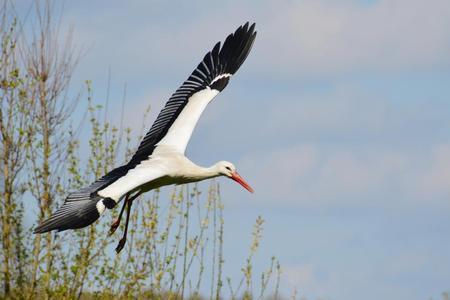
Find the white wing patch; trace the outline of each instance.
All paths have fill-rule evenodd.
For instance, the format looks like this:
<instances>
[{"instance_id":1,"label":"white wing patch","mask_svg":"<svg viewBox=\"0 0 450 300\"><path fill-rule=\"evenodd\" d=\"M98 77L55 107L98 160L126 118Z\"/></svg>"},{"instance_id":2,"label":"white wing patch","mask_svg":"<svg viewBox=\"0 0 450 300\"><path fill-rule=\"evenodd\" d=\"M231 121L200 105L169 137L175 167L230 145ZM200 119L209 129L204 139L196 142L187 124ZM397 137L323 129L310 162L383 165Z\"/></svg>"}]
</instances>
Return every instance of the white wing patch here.
<instances>
[{"instance_id":1,"label":"white wing patch","mask_svg":"<svg viewBox=\"0 0 450 300\"><path fill-rule=\"evenodd\" d=\"M224 74L222 74L216 77L211 81L210 85L211 85L215 82L222 78L229 77L233 76L231 75L233 74L226 73Z\"/></svg>"},{"instance_id":2,"label":"white wing patch","mask_svg":"<svg viewBox=\"0 0 450 300\"><path fill-rule=\"evenodd\" d=\"M164 149L172 149L180 153L184 153L187 145L197 122L199 119L202 113L208 104L219 92L208 87L192 95L188 100L188 102L169 129L167 133L156 145L157 146L153 153L160 153L164 151ZM166 147L157 147L159 146L168 146Z\"/></svg>"},{"instance_id":3,"label":"white wing patch","mask_svg":"<svg viewBox=\"0 0 450 300\"><path fill-rule=\"evenodd\" d=\"M155 158L143 161L134 168L128 171L127 174L117 180L102 190L98 191L98 195L105 198L110 198L117 202L119 201L122 196L129 192L134 190L142 185L143 185L168 174L166 168L160 159Z\"/></svg>"},{"instance_id":4,"label":"white wing patch","mask_svg":"<svg viewBox=\"0 0 450 300\"><path fill-rule=\"evenodd\" d=\"M100 216L104 211L105 211L106 207L103 203L102 201L104 201L102 200L100 201L98 201L96 205L97 210Z\"/></svg>"}]
</instances>

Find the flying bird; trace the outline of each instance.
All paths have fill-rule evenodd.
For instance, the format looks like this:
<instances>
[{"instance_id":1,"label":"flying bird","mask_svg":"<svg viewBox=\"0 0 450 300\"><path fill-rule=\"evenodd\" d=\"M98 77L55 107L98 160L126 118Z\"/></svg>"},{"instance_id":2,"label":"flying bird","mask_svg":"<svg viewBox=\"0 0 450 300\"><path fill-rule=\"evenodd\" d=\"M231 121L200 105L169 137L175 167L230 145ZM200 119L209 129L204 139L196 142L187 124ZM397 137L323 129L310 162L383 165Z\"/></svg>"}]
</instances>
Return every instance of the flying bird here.
<instances>
[{"instance_id":1,"label":"flying bird","mask_svg":"<svg viewBox=\"0 0 450 300\"><path fill-rule=\"evenodd\" d=\"M57 211L35 229L33 233L43 233L55 230L61 231L86 227L96 221L104 212L107 208L112 209L124 198L124 203L118 217L111 226L110 234L116 231L126 206L127 212L124 233L115 251L119 253L125 245L131 206L134 200L143 193L162 186L195 182L219 176L225 176L235 181L251 192L253 191L249 184L238 174L234 165L226 161L220 161L209 167L204 167L197 165L188 159L184 153L195 126L201 114L214 97L218 95L227 85L230 79L236 72L248 56L256 36L255 24L251 25L247 22L226 38L222 46L219 42L206 54L201 62L188 78L169 99L140 144L137 150L128 163L111 171L87 187L69 194L64 203Z\"/></svg>"}]
</instances>

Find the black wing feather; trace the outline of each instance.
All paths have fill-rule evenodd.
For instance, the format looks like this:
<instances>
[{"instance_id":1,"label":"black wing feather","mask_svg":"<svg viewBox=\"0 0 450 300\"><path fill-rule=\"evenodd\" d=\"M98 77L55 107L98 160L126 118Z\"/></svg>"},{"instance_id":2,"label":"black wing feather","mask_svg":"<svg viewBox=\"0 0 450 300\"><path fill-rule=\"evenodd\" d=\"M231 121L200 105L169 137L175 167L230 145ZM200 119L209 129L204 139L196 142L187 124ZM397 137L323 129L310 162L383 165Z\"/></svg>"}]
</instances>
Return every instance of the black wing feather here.
<instances>
[{"instance_id":1,"label":"black wing feather","mask_svg":"<svg viewBox=\"0 0 450 300\"><path fill-rule=\"evenodd\" d=\"M88 226L98 219L100 216L96 206L99 201L102 201L105 206L110 208L116 204L112 199L103 199L97 195L97 191L101 190L127 173L129 169L127 165L116 168L87 187L68 195L63 205L44 222L34 229L34 233L42 233L54 230L62 231L69 229L76 229Z\"/></svg>"},{"instance_id":2,"label":"black wing feather","mask_svg":"<svg viewBox=\"0 0 450 300\"><path fill-rule=\"evenodd\" d=\"M212 50L206 54L201 62L184 83L177 90L171 97L161 111L151 128L141 142L136 152L128 164L134 166L146 159L152 154L157 144L166 134L170 127L184 108L187 103L189 98L195 93L208 87L222 91L228 83L229 77L217 80L211 85L216 77L225 74L234 74L239 68L248 55L250 51L256 36L255 28L255 24L251 25L247 22L244 26L240 26L236 31L227 37L221 48L220 42L216 43Z\"/></svg>"},{"instance_id":3,"label":"black wing feather","mask_svg":"<svg viewBox=\"0 0 450 300\"><path fill-rule=\"evenodd\" d=\"M96 207L97 203L102 199L98 196L94 199L89 198L70 202L66 201L51 217L34 229L34 233L42 233L54 230L63 231L69 229L76 229L88 226L98 219L100 215Z\"/></svg>"}]
</instances>

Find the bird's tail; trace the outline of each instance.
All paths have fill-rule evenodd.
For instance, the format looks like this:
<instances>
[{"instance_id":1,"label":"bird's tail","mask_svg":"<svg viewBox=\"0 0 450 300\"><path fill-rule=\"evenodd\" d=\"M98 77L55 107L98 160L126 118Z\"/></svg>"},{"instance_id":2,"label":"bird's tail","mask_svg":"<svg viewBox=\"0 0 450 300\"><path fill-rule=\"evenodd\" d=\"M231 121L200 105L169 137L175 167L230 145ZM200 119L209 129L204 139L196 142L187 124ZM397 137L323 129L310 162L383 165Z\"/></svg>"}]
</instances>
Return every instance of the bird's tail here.
<instances>
[{"instance_id":1,"label":"bird's tail","mask_svg":"<svg viewBox=\"0 0 450 300\"><path fill-rule=\"evenodd\" d=\"M34 229L34 233L44 233L53 230L63 231L69 229L76 229L85 227L91 224L97 220L105 209L104 201L100 196L95 196L82 199L71 200L67 199L63 205L59 209L40 225Z\"/></svg>"}]
</instances>

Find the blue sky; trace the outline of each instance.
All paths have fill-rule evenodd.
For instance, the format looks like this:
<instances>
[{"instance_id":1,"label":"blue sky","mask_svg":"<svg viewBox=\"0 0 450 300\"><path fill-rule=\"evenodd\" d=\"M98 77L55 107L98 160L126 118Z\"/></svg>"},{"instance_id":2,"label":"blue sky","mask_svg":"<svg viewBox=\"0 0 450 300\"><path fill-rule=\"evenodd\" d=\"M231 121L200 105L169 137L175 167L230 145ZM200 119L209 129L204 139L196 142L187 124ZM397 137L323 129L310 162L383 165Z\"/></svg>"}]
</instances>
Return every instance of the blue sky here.
<instances>
[{"instance_id":1,"label":"blue sky","mask_svg":"<svg viewBox=\"0 0 450 300\"><path fill-rule=\"evenodd\" d=\"M271 255L278 257L283 267L282 289L286 296L296 287L300 295L312 299L428 299L450 289L450 85L450 2L446 0L375 0L239 1L206 2L195 1L94 1L66 1L63 21L74 28L75 43L84 50L71 87L77 92L87 78L93 81L95 99L105 99L108 73L111 69L110 114L113 120L120 110L123 87L127 83L126 124L138 130L143 109L151 103L153 119L170 95L187 76L211 47L247 20L256 22L258 34L254 47L246 62L223 93L217 97L202 116L187 151L193 161L206 166L223 159L233 161L256 190L256 194L250 195L233 183L221 179L225 210L227 272L235 275L244 259L252 224L259 214L266 219L264 239L256 263L256 270L264 269Z\"/></svg>"}]
</instances>

